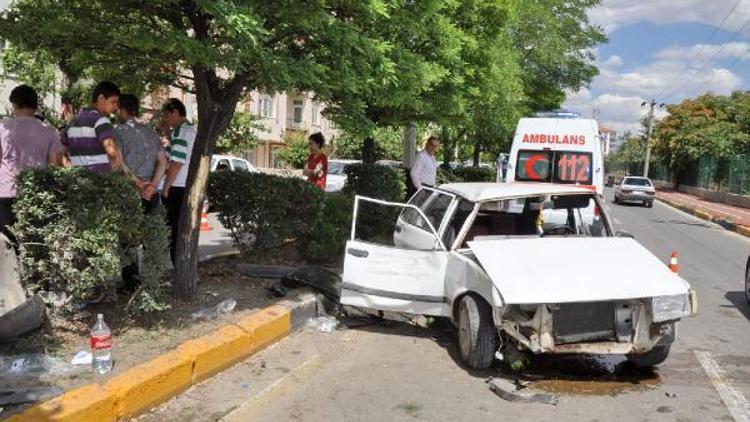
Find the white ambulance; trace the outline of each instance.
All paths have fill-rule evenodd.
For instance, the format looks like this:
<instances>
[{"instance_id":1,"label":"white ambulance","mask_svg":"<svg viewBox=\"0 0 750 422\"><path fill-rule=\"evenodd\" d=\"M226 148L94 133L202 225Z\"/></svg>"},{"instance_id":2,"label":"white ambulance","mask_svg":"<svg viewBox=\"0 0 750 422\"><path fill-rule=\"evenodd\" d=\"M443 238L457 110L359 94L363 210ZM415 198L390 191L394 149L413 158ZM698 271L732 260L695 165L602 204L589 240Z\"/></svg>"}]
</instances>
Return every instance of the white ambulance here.
<instances>
[{"instance_id":1,"label":"white ambulance","mask_svg":"<svg viewBox=\"0 0 750 422\"><path fill-rule=\"evenodd\" d=\"M535 182L582 186L594 190L603 198L604 176L604 167L602 150L597 121L592 119L580 119L576 113L564 111L557 111L546 113L541 113L534 118L524 118L519 121L511 149L505 182ZM588 207L577 211L582 219L588 223L590 230L597 232L601 229L600 210L593 203ZM554 210L544 210L542 226L559 225L571 220L574 216Z\"/></svg>"},{"instance_id":2,"label":"white ambulance","mask_svg":"<svg viewBox=\"0 0 750 422\"><path fill-rule=\"evenodd\" d=\"M602 147L599 137L598 123L594 120L577 118L573 112L552 112L544 117L524 118L519 121L514 137L509 159L506 182L536 182L587 186L603 196L604 175Z\"/></svg>"}]
</instances>

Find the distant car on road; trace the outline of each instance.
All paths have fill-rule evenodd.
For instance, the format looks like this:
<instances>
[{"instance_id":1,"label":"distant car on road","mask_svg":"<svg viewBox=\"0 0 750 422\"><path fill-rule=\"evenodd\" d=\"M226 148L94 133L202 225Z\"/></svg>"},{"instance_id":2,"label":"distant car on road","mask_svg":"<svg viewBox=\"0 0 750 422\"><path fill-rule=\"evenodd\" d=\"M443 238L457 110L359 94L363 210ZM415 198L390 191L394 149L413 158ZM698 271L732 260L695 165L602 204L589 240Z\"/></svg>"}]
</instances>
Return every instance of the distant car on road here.
<instances>
[{"instance_id":1,"label":"distant car on road","mask_svg":"<svg viewBox=\"0 0 750 422\"><path fill-rule=\"evenodd\" d=\"M326 185L325 192L339 192L344 188L347 178L345 171L346 166L352 164L360 163L362 161L356 160L337 159L328 161L328 171L326 181Z\"/></svg>"},{"instance_id":2,"label":"distant car on road","mask_svg":"<svg viewBox=\"0 0 750 422\"><path fill-rule=\"evenodd\" d=\"M244 159L228 155L223 155L213 154L211 161L211 172L227 170L232 171L255 172L256 168L251 163Z\"/></svg>"},{"instance_id":3,"label":"distant car on road","mask_svg":"<svg viewBox=\"0 0 750 422\"><path fill-rule=\"evenodd\" d=\"M615 203L630 202L642 202L645 207L652 208L655 195L655 189L651 180L645 177L628 176L623 179L621 183L615 187L614 200Z\"/></svg>"},{"instance_id":4,"label":"distant car on road","mask_svg":"<svg viewBox=\"0 0 750 422\"><path fill-rule=\"evenodd\" d=\"M374 310L445 317L455 323L461 360L470 368L488 368L499 350L527 350L535 354L621 354L640 367L656 365L667 359L674 338L677 321L692 314L697 306L695 294L688 283L626 233L614 231L601 198L593 189L571 185L536 183L459 183L419 189L406 205L356 196L353 229L345 250L341 297L341 304ZM378 205L402 209L394 227L393 242L357 238L356 221L363 206ZM598 225L590 226L581 211L593 205L600 210ZM544 217L548 212L568 215L563 221Z\"/></svg>"}]
</instances>

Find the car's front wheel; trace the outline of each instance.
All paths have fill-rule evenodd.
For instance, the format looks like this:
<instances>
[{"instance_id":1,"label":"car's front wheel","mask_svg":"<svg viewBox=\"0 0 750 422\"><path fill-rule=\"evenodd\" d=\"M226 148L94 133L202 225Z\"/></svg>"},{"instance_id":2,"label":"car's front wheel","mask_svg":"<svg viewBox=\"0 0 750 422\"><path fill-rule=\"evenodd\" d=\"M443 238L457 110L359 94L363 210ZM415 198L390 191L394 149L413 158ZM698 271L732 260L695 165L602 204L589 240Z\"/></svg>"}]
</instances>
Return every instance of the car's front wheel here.
<instances>
[{"instance_id":1,"label":"car's front wheel","mask_svg":"<svg viewBox=\"0 0 750 422\"><path fill-rule=\"evenodd\" d=\"M669 354L671 345L660 345L662 346L657 346L648 352L643 354L631 354L626 356L629 361L639 367L649 367L658 365L665 361Z\"/></svg>"},{"instance_id":2,"label":"car's front wheel","mask_svg":"<svg viewBox=\"0 0 750 422\"><path fill-rule=\"evenodd\" d=\"M458 316L458 339L460 354L463 362L469 367L475 369L485 369L491 365L497 348L497 336L492 318L491 309L488 303L479 297L468 294L460 300Z\"/></svg>"}]
</instances>

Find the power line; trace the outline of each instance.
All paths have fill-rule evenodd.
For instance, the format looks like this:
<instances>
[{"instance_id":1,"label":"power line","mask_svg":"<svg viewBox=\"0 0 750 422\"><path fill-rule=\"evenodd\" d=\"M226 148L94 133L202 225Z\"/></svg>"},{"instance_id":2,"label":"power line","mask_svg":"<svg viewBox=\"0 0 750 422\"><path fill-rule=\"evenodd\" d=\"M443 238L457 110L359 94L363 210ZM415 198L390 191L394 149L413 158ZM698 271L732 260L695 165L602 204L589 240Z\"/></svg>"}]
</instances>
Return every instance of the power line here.
<instances>
[{"instance_id":1,"label":"power line","mask_svg":"<svg viewBox=\"0 0 750 422\"><path fill-rule=\"evenodd\" d=\"M679 85L682 80L692 65L697 62L699 57L701 54L714 38L718 32L722 29L724 25L732 14L742 2L744 0L738 0L724 17L719 25L714 30L693 56L693 58L685 64L679 73L677 82L671 86L675 87L672 90L664 89L655 96L667 98L680 89ZM742 28L736 33L734 38L729 43L731 43L736 37L750 23L749 19ZM720 52L714 55L712 59L722 52L728 43L727 42L722 48ZM670 93L668 95L664 95L666 91Z\"/></svg>"}]
</instances>

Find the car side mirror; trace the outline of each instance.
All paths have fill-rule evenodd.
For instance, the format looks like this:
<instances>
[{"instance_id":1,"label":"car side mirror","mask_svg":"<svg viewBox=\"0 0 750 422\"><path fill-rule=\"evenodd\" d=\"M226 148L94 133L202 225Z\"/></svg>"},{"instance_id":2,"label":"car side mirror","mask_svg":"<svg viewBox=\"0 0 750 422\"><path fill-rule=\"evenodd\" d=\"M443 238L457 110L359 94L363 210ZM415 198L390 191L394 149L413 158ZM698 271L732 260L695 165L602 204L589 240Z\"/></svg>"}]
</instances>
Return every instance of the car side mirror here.
<instances>
[{"instance_id":1,"label":"car side mirror","mask_svg":"<svg viewBox=\"0 0 750 422\"><path fill-rule=\"evenodd\" d=\"M627 231L623 230L617 230L615 234L615 237L636 239L635 238L635 235Z\"/></svg>"}]
</instances>

